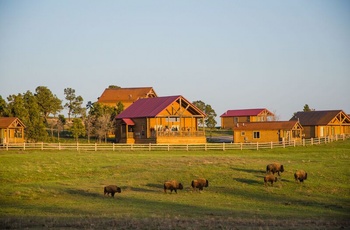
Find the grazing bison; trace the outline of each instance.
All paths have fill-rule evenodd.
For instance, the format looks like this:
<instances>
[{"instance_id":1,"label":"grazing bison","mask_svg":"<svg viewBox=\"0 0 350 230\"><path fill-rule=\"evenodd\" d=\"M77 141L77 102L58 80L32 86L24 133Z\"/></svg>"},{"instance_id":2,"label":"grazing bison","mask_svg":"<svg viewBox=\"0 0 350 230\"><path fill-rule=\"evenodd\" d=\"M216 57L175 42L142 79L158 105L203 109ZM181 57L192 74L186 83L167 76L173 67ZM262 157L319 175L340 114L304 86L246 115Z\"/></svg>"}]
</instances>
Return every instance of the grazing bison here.
<instances>
[{"instance_id":1,"label":"grazing bison","mask_svg":"<svg viewBox=\"0 0 350 230\"><path fill-rule=\"evenodd\" d=\"M277 182L277 177L272 174L269 174L265 176L264 179L264 183L266 187L267 185L267 183L270 182L273 187L273 182Z\"/></svg>"},{"instance_id":2,"label":"grazing bison","mask_svg":"<svg viewBox=\"0 0 350 230\"><path fill-rule=\"evenodd\" d=\"M295 172L294 177L296 181L302 182L307 179L307 173L303 170L299 170Z\"/></svg>"},{"instance_id":3,"label":"grazing bison","mask_svg":"<svg viewBox=\"0 0 350 230\"><path fill-rule=\"evenodd\" d=\"M107 185L109 186L105 186L104 189L104 195L105 195L107 194L108 196L110 193L113 198L114 196L114 194L117 193L121 193L121 188L115 185Z\"/></svg>"},{"instance_id":4,"label":"grazing bison","mask_svg":"<svg viewBox=\"0 0 350 230\"><path fill-rule=\"evenodd\" d=\"M183 190L181 189L183 189L183 185L175 180L170 180L172 181L166 181L164 184L164 193L166 193L166 190L170 190L172 194L173 189L175 192L176 193L177 193L177 189Z\"/></svg>"},{"instance_id":5,"label":"grazing bison","mask_svg":"<svg viewBox=\"0 0 350 230\"><path fill-rule=\"evenodd\" d=\"M209 183L208 180L207 180L204 178L201 178L194 180L191 182L191 188L192 186L193 190L197 190L195 189L198 188L200 192L201 189L202 191L204 187L208 187Z\"/></svg>"},{"instance_id":6,"label":"grazing bison","mask_svg":"<svg viewBox=\"0 0 350 230\"><path fill-rule=\"evenodd\" d=\"M266 169L266 173L271 173L273 174L278 173L279 177L280 175L280 173L284 172L284 168L283 165L282 165L279 163L275 163L267 165Z\"/></svg>"}]
</instances>

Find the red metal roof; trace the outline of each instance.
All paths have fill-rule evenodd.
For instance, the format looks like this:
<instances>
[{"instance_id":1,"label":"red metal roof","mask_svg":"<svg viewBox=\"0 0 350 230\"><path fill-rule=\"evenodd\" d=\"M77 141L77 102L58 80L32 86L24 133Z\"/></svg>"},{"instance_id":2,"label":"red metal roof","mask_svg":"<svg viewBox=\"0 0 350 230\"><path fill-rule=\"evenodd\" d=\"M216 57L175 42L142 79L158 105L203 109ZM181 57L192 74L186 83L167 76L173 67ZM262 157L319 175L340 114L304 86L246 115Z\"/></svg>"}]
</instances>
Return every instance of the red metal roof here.
<instances>
[{"instance_id":1,"label":"red metal roof","mask_svg":"<svg viewBox=\"0 0 350 230\"><path fill-rule=\"evenodd\" d=\"M178 96L170 96L150 98L143 98L136 101L125 110L116 117L117 119L130 118L153 117L155 117L161 112L165 109L171 104L177 100L181 98L182 102L188 105L192 105L193 106L189 106L189 109L196 115L201 115L205 116L205 114L196 107L189 102L184 98L182 96L176 95Z\"/></svg>"},{"instance_id":2,"label":"red metal roof","mask_svg":"<svg viewBox=\"0 0 350 230\"><path fill-rule=\"evenodd\" d=\"M134 123L131 119L125 118L122 119L124 122L125 123L128 125L132 125L130 126L134 125Z\"/></svg>"},{"instance_id":3,"label":"red metal roof","mask_svg":"<svg viewBox=\"0 0 350 230\"><path fill-rule=\"evenodd\" d=\"M255 116L259 115L262 112L266 110L265 108L258 108L254 109L248 109L232 110L228 110L219 117L234 117L251 116Z\"/></svg>"}]
</instances>

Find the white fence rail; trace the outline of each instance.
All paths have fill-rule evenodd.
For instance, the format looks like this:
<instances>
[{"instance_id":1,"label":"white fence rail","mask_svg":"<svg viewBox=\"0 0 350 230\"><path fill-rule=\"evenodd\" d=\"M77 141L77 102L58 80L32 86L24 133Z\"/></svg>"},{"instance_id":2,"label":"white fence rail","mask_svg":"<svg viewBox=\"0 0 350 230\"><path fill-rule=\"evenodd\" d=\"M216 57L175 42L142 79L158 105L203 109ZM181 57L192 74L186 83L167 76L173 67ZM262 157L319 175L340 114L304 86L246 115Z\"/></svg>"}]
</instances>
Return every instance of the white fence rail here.
<instances>
[{"instance_id":1,"label":"white fence rail","mask_svg":"<svg viewBox=\"0 0 350 230\"><path fill-rule=\"evenodd\" d=\"M85 151L174 151L178 150L187 151L197 151L218 150L222 151L229 150L250 150L269 149L302 146L307 146L325 144L336 141L350 138L350 134L343 134L341 135L329 136L325 137L306 139L299 141L268 142L260 143L216 143L194 144L118 144L112 143L101 144L93 143L95 144L79 143L42 143L44 142L36 143L17 143L0 145L0 151L19 150L56 150L60 151L62 150Z\"/></svg>"}]
</instances>

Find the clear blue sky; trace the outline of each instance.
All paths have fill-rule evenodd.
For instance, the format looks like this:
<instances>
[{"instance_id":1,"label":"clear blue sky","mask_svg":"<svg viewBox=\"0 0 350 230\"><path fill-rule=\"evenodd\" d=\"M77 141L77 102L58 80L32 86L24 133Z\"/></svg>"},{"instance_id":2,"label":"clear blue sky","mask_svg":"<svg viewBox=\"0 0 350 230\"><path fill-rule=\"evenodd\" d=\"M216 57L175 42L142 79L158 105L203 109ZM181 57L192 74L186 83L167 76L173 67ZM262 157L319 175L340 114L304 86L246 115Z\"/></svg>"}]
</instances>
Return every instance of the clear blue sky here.
<instances>
[{"instance_id":1,"label":"clear blue sky","mask_svg":"<svg viewBox=\"0 0 350 230\"><path fill-rule=\"evenodd\" d=\"M316 110L343 109L346 113L350 113L350 1L330 0L273 0L226 0L135 1L104 0L100 1L76 0L0 0L0 95L5 98L12 94L24 93L28 90L35 92L36 86L46 86L64 102L64 89L69 87L76 90L76 95L82 95L85 104L89 101L94 102L110 84L125 87L153 87L158 96L181 95L190 101L200 100L212 106L218 116L230 109L259 108L266 108L278 115L281 120L289 120L294 112L302 110L305 103Z\"/></svg>"}]
</instances>

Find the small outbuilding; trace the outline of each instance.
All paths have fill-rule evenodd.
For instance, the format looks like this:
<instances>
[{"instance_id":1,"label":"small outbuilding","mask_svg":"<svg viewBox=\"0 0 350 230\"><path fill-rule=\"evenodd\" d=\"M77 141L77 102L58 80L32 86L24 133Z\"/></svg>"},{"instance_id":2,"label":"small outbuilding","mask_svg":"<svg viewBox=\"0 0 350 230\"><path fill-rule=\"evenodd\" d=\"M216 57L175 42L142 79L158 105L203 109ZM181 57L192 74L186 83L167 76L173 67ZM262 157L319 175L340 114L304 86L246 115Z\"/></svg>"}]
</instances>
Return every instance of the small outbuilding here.
<instances>
[{"instance_id":1,"label":"small outbuilding","mask_svg":"<svg viewBox=\"0 0 350 230\"><path fill-rule=\"evenodd\" d=\"M233 139L234 143L244 143L269 142L292 141L300 141L303 136L303 128L298 121L271 121L267 122L259 122L237 123L233 130Z\"/></svg>"},{"instance_id":2,"label":"small outbuilding","mask_svg":"<svg viewBox=\"0 0 350 230\"><path fill-rule=\"evenodd\" d=\"M136 101L116 117L116 141L119 143L206 143L206 140L204 126L201 130L198 126L200 119L203 119L207 116L199 109L182 96L168 96L164 97L143 98Z\"/></svg>"},{"instance_id":3,"label":"small outbuilding","mask_svg":"<svg viewBox=\"0 0 350 230\"><path fill-rule=\"evenodd\" d=\"M24 133L25 126L22 121L18 118L14 117L0 117L0 144L18 143L22 143L25 142Z\"/></svg>"},{"instance_id":4,"label":"small outbuilding","mask_svg":"<svg viewBox=\"0 0 350 230\"><path fill-rule=\"evenodd\" d=\"M350 117L344 111L340 110L325 110L323 111L316 111L298 112L294 114L290 121L299 121L304 128L305 138L313 138L324 137L333 135L350 134Z\"/></svg>"}]
</instances>

